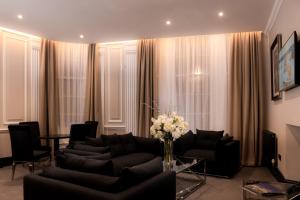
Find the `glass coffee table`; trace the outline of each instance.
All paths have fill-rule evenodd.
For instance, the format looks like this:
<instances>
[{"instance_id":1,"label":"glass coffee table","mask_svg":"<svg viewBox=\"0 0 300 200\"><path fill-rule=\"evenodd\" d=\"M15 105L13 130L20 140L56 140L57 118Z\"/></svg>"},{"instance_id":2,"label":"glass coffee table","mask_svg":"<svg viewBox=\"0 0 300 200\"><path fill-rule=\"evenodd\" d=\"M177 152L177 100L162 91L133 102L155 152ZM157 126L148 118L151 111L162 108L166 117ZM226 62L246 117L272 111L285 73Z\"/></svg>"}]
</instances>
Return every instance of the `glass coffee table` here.
<instances>
[{"instance_id":1,"label":"glass coffee table","mask_svg":"<svg viewBox=\"0 0 300 200\"><path fill-rule=\"evenodd\" d=\"M199 188L206 183L206 160L202 158L194 158L180 157L176 157L173 161L171 165L165 165L164 161L163 163L163 167L164 171L174 171L176 174L176 199L184 199L186 198L195 191ZM199 173L192 170L192 168L203 163L203 173ZM180 188L178 187L180 183L183 183Z\"/></svg>"},{"instance_id":2,"label":"glass coffee table","mask_svg":"<svg viewBox=\"0 0 300 200\"><path fill-rule=\"evenodd\" d=\"M293 185L288 183L272 182L265 181L251 180L243 180L242 187L242 199L245 200L286 200L290 199L288 196L287 192L288 188L292 186Z\"/></svg>"}]
</instances>

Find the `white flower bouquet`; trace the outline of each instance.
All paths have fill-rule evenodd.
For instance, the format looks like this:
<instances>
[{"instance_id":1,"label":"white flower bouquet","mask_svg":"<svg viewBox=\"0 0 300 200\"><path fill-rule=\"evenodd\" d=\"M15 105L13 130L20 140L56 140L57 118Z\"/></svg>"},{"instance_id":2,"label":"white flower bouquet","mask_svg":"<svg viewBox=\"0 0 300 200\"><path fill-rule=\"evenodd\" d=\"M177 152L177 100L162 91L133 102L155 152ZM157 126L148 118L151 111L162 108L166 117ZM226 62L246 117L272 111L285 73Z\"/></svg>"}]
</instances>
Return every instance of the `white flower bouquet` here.
<instances>
[{"instance_id":1,"label":"white flower bouquet","mask_svg":"<svg viewBox=\"0 0 300 200\"><path fill-rule=\"evenodd\" d=\"M183 117L179 116L174 112L171 113L159 115L157 119L152 118L153 125L151 126L150 131L151 135L155 136L154 137L159 139L164 142L165 140L169 140L174 141L186 133L187 133L188 124L184 119Z\"/></svg>"}]
</instances>

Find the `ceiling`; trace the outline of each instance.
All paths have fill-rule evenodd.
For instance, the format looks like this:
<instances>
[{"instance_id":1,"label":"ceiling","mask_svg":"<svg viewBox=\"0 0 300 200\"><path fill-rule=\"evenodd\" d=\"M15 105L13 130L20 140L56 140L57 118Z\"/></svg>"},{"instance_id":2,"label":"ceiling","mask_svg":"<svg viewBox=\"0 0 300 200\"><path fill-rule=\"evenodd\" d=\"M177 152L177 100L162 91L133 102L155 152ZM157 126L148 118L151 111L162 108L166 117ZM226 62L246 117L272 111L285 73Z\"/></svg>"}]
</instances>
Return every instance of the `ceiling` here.
<instances>
[{"instance_id":1,"label":"ceiling","mask_svg":"<svg viewBox=\"0 0 300 200\"><path fill-rule=\"evenodd\" d=\"M275 0L0 0L0 26L56 40L75 42L103 42L118 41L145 38L180 36L186 35L207 34L264 30L271 12ZM165 23L166 20L171 20L172 24L168 27ZM219 11L225 12L222 18L218 16ZM21 13L24 19L20 20L16 16ZM79 38L80 33L84 35L84 39Z\"/></svg>"}]
</instances>

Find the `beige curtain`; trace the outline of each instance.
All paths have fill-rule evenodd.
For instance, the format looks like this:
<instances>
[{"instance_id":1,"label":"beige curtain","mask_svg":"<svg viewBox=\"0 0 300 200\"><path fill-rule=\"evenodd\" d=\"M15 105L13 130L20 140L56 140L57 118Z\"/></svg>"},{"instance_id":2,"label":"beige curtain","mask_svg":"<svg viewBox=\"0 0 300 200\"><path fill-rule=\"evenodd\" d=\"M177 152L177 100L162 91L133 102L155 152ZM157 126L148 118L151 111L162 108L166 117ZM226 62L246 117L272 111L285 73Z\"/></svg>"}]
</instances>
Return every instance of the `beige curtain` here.
<instances>
[{"instance_id":1,"label":"beige curtain","mask_svg":"<svg viewBox=\"0 0 300 200\"><path fill-rule=\"evenodd\" d=\"M99 57L98 46L95 44L89 44L88 51L87 75L86 92L85 115L86 113L85 119L87 120L98 121L99 123L98 129L100 129L101 130L97 132L99 133L103 133L103 125L101 107L101 87L100 74Z\"/></svg>"},{"instance_id":2,"label":"beige curtain","mask_svg":"<svg viewBox=\"0 0 300 200\"><path fill-rule=\"evenodd\" d=\"M56 134L58 130L57 121L59 110L58 101L59 103L58 94L58 87L56 79L58 75L57 72L56 46L56 43L53 41L42 39L41 48L40 58L39 81L39 102L40 100L39 109L39 118L41 133L41 135L47 135Z\"/></svg>"},{"instance_id":3,"label":"beige curtain","mask_svg":"<svg viewBox=\"0 0 300 200\"><path fill-rule=\"evenodd\" d=\"M138 73L137 82L137 104L138 102L137 117L138 122L137 125L137 135L144 137L150 137L151 118L155 116L157 112L157 98L158 90L157 65L156 46L157 41L154 39L148 39L146 40L142 40L138 42L137 57L137 75Z\"/></svg>"},{"instance_id":4,"label":"beige curtain","mask_svg":"<svg viewBox=\"0 0 300 200\"><path fill-rule=\"evenodd\" d=\"M241 157L242 165L251 166L259 165L261 158L261 148L262 132L264 120L264 96L263 67L263 51L262 32L248 32L246 33L236 33L231 35L230 50L231 50L230 67L230 95L231 99L229 100L230 104L229 128L231 133L238 139L241 141Z\"/></svg>"}]
</instances>

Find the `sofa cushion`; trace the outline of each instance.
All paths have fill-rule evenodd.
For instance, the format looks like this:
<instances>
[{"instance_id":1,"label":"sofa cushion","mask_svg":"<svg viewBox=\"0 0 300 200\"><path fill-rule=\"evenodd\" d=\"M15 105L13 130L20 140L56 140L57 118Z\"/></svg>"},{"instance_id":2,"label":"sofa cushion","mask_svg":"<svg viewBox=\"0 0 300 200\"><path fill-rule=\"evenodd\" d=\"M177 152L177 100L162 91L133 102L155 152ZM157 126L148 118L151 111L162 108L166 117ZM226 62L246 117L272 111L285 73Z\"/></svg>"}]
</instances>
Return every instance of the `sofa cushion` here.
<instances>
[{"instance_id":1,"label":"sofa cushion","mask_svg":"<svg viewBox=\"0 0 300 200\"><path fill-rule=\"evenodd\" d=\"M119 177L114 177L102 175L88 173L58 168L51 167L46 169L41 173L41 177L42 176L55 179L74 184L86 187L97 190L97 191L112 192L119 192L120 190L120 182L121 182Z\"/></svg>"},{"instance_id":2,"label":"sofa cushion","mask_svg":"<svg viewBox=\"0 0 300 200\"><path fill-rule=\"evenodd\" d=\"M135 136L134 138L136 146L137 146L137 151L140 152L145 152L150 153L156 155L163 155L163 147L159 139L149 138L139 137Z\"/></svg>"},{"instance_id":3,"label":"sofa cushion","mask_svg":"<svg viewBox=\"0 0 300 200\"><path fill-rule=\"evenodd\" d=\"M136 146L135 142L134 137L131 132L127 134L121 135L102 135L104 143L110 146L110 149L112 157L114 157L127 154L136 152Z\"/></svg>"},{"instance_id":4,"label":"sofa cushion","mask_svg":"<svg viewBox=\"0 0 300 200\"><path fill-rule=\"evenodd\" d=\"M111 155L112 154L108 153L93 155L79 155L71 153L64 153L64 155L79 156L85 158L100 160L107 160L111 159Z\"/></svg>"},{"instance_id":5,"label":"sofa cushion","mask_svg":"<svg viewBox=\"0 0 300 200\"><path fill-rule=\"evenodd\" d=\"M73 144L73 149L78 150L91 152L100 153L105 153L109 151L110 150L108 146L103 147L99 147L83 144L75 144L74 146Z\"/></svg>"},{"instance_id":6,"label":"sofa cushion","mask_svg":"<svg viewBox=\"0 0 300 200\"><path fill-rule=\"evenodd\" d=\"M189 149L191 150L187 150L183 155L183 157L192 158L204 158L208 160L209 161L215 161L216 159L216 152L213 150L197 149Z\"/></svg>"},{"instance_id":7,"label":"sofa cushion","mask_svg":"<svg viewBox=\"0 0 300 200\"><path fill-rule=\"evenodd\" d=\"M102 141L103 139L104 144L110 146L116 144L120 144L120 140L119 135L115 134L111 135L101 135Z\"/></svg>"},{"instance_id":8,"label":"sofa cushion","mask_svg":"<svg viewBox=\"0 0 300 200\"><path fill-rule=\"evenodd\" d=\"M133 154L129 154L121 156L114 158L111 159L113 167L113 173L115 176L119 176L121 173L122 169L126 168L127 167L131 167L148 161L154 158L155 157L153 154L145 153L131 153Z\"/></svg>"},{"instance_id":9,"label":"sofa cushion","mask_svg":"<svg viewBox=\"0 0 300 200\"><path fill-rule=\"evenodd\" d=\"M174 143L174 151L176 155L182 155L189 149L194 146L195 139L195 135L190 129L190 131L176 140Z\"/></svg>"},{"instance_id":10,"label":"sofa cushion","mask_svg":"<svg viewBox=\"0 0 300 200\"><path fill-rule=\"evenodd\" d=\"M59 161L59 166L62 168L74 170L84 172L101 174L108 175L112 175L112 162L109 160L100 160L85 158L80 156L69 154L61 154L57 156L57 161Z\"/></svg>"},{"instance_id":11,"label":"sofa cushion","mask_svg":"<svg viewBox=\"0 0 300 200\"><path fill-rule=\"evenodd\" d=\"M222 138L224 131L216 131L198 130L197 128L196 141L194 147L201 149L204 149L213 150L217 148L217 145L221 138Z\"/></svg>"},{"instance_id":12,"label":"sofa cushion","mask_svg":"<svg viewBox=\"0 0 300 200\"><path fill-rule=\"evenodd\" d=\"M101 137L94 138L88 137L86 137L85 140L85 144L93 146L100 147L105 146L103 141Z\"/></svg>"},{"instance_id":13,"label":"sofa cushion","mask_svg":"<svg viewBox=\"0 0 300 200\"><path fill-rule=\"evenodd\" d=\"M92 155L96 156L100 154L95 152L90 152L86 151L78 150L66 148L66 149L59 150L63 153L69 153L82 156L94 156Z\"/></svg>"},{"instance_id":14,"label":"sofa cushion","mask_svg":"<svg viewBox=\"0 0 300 200\"><path fill-rule=\"evenodd\" d=\"M158 174L163 172L163 169L162 160L159 156L149 161L132 167L128 167L123 169L121 174L122 186L125 188L135 185L144 181Z\"/></svg>"}]
</instances>

